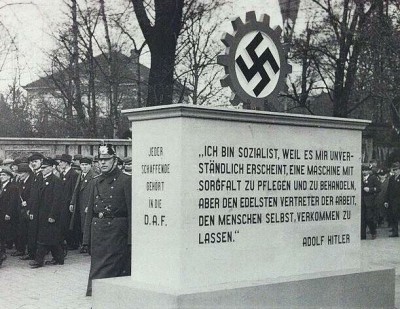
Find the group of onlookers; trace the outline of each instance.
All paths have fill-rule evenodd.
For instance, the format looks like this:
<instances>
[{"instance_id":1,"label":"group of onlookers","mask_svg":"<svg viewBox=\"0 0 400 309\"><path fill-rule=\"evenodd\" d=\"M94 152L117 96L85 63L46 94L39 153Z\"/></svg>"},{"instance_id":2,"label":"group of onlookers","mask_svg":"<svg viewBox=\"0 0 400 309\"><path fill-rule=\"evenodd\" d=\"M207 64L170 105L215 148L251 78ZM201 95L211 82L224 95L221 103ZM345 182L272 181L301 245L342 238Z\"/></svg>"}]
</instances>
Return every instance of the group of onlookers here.
<instances>
[{"instance_id":1,"label":"group of onlookers","mask_svg":"<svg viewBox=\"0 0 400 309\"><path fill-rule=\"evenodd\" d=\"M64 154L51 158L37 152L33 153L26 159L3 160L0 164L0 267L6 258L6 249L12 249L15 245L15 251L10 254L24 260L30 260L29 264L32 269L47 265L63 265L68 250L77 250L81 253L91 253L92 257L91 272L89 280L88 295L91 295L91 280L105 276L127 275L130 271L130 250L128 236L130 232L131 184L131 158L127 157L123 159L118 158L112 144L99 146L99 154L97 158L86 156ZM115 271L112 264L121 264L124 260L124 265ZM124 248L115 248L115 237ZM45 256L51 251L52 259L45 262ZM121 232L126 242L121 242ZM117 235L112 239L113 232ZM123 229L119 226L122 221ZM99 234L105 234L99 238Z\"/></svg>"},{"instance_id":2,"label":"group of onlookers","mask_svg":"<svg viewBox=\"0 0 400 309\"><path fill-rule=\"evenodd\" d=\"M399 237L398 224L400 216L400 162L393 162L389 169L379 168L376 163L372 162L367 165L362 165L362 193L361 216L361 239L366 239L368 229L372 239L375 239L377 234L377 227L386 224L390 229L389 237Z\"/></svg>"}]
</instances>

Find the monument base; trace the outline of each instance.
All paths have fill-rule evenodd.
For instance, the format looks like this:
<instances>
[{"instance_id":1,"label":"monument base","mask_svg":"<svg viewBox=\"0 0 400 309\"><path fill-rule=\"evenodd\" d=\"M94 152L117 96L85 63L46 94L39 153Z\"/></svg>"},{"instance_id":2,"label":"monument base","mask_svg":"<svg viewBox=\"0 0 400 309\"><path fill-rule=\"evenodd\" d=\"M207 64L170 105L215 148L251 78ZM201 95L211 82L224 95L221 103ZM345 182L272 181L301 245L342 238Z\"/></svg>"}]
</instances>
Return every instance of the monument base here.
<instances>
[{"instance_id":1,"label":"monument base","mask_svg":"<svg viewBox=\"0 0 400 309\"><path fill-rule=\"evenodd\" d=\"M326 307L345 308L394 308L395 298L395 270L391 268L377 268L366 270L357 270L334 272L327 272L309 275L280 278L272 280L242 283L242 286L233 284L227 284L190 290L174 291L164 288L146 285L135 281L130 277L125 277L94 280L93 297L93 308L98 309L121 308L161 308L165 309L198 308L231 308L292 308L297 307L306 308L315 307L322 308Z\"/></svg>"}]
</instances>

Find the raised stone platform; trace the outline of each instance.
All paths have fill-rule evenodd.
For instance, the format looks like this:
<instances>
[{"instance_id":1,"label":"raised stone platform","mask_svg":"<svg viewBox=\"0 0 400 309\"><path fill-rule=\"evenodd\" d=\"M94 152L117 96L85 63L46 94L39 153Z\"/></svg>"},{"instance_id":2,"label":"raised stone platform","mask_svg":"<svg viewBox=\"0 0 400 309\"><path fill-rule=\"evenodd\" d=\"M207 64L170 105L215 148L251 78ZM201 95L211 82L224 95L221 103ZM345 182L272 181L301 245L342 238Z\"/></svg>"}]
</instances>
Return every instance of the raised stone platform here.
<instances>
[{"instance_id":1,"label":"raised stone platform","mask_svg":"<svg viewBox=\"0 0 400 309\"><path fill-rule=\"evenodd\" d=\"M132 277L94 281L93 308L322 308L394 308L394 269L363 269L360 264L361 144L361 132L369 122L361 120L344 119L250 111L227 110L179 105L125 111L132 124L133 144L132 247Z\"/></svg>"},{"instance_id":2,"label":"raised stone platform","mask_svg":"<svg viewBox=\"0 0 400 309\"><path fill-rule=\"evenodd\" d=\"M394 308L395 292L395 270L388 268L377 268L375 269L334 272L324 272L316 274L288 277L266 281L244 282L245 286L226 284L198 289L175 291L164 287L148 285L133 281L130 277L94 280L93 308L97 309L148 308L179 309L211 308L230 309L241 308L245 309L252 308L358 308Z\"/></svg>"}]
</instances>

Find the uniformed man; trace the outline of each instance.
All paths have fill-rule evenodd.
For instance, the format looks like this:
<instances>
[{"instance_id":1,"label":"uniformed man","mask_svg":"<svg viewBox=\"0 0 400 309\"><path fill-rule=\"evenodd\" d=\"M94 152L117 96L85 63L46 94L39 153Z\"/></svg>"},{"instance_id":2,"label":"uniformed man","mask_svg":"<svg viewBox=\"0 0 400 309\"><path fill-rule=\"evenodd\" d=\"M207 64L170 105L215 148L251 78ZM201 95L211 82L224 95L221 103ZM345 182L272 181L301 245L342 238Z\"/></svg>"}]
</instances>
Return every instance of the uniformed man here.
<instances>
[{"instance_id":1,"label":"uniformed man","mask_svg":"<svg viewBox=\"0 0 400 309\"><path fill-rule=\"evenodd\" d=\"M6 244L7 238L11 231L13 221L17 221L17 223L19 219L18 212L19 201L18 197L19 197L18 187L13 183L11 181L13 174L10 168L3 165L0 169L0 180L1 184L0 203L0 266L6 258Z\"/></svg>"},{"instance_id":2,"label":"uniformed man","mask_svg":"<svg viewBox=\"0 0 400 309\"><path fill-rule=\"evenodd\" d=\"M39 224L37 242L37 251L35 256L35 260L30 263L31 268L36 268L44 266L44 258L50 250L54 259L49 264L56 265L60 265L64 264L64 254L62 246L61 247L63 237L62 222L62 213L65 202L63 194L63 188L61 180L53 174L53 169L54 161L50 158L44 158L42 164L42 169L41 171L43 178L39 196L39 210L38 214L39 220Z\"/></svg>"},{"instance_id":3,"label":"uniformed man","mask_svg":"<svg viewBox=\"0 0 400 309\"><path fill-rule=\"evenodd\" d=\"M80 233L80 242L82 245L84 227L90 190L90 184L92 180L96 175L92 169L92 158L84 156L80 158L80 166L81 172L76 185L73 195L70 207L72 214L70 225L70 230L72 230L78 226ZM80 253L88 253L88 248L84 246L81 246Z\"/></svg>"},{"instance_id":4,"label":"uniformed man","mask_svg":"<svg viewBox=\"0 0 400 309\"><path fill-rule=\"evenodd\" d=\"M130 275L131 214L131 177L123 173L117 166L117 160L115 148L110 144L99 146L99 161L102 174L92 180L91 191L88 204L88 210L86 218L83 245L90 245L91 251L91 263L87 293L88 296L92 294L92 280L97 279Z\"/></svg>"}]
</instances>

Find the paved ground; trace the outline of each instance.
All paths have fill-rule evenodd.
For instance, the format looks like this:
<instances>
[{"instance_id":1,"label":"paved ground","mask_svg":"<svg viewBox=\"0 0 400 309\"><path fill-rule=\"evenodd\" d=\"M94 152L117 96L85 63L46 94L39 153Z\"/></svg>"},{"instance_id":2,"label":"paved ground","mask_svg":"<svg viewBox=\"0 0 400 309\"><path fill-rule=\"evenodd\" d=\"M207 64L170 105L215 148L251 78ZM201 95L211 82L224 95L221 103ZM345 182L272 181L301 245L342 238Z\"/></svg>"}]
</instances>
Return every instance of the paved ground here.
<instances>
[{"instance_id":1,"label":"paved ground","mask_svg":"<svg viewBox=\"0 0 400 309\"><path fill-rule=\"evenodd\" d=\"M21 261L15 257L9 257L4 263L0 270L0 309L15 309L19 308L28 309L45 309L50 308L65 309L87 309L91 308L91 298L85 296L87 280L89 269L90 257L86 254L80 254L75 251L70 251L64 266L47 266L37 269L30 269L26 261ZM388 229L382 228L378 230L378 237L374 240L367 239L361 243L361 255L362 263L366 266L387 266L396 268L396 308L400 308L400 238L388 238Z\"/></svg>"},{"instance_id":2,"label":"paved ground","mask_svg":"<svg viewBox=\"0 0 400 309\"><path fill-rule=\"evenodd\" d=\"M90 257L86 254L79 254L76 250L69 252L64 265L50 266L46 266L36 269L31 269L28 265L28 261L22 261L15 257L9 256L0 269L0 309L14 309L18 308L29 309L44 309L48 308L61 309L87 309L91 308L91 298L85 296L88 275L90 262Z\"/></svg>"}]
</instances>

